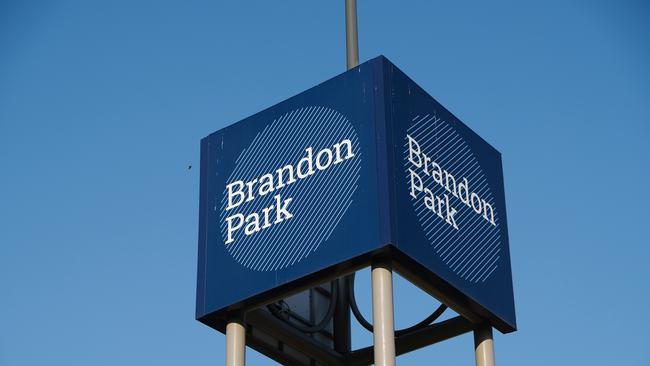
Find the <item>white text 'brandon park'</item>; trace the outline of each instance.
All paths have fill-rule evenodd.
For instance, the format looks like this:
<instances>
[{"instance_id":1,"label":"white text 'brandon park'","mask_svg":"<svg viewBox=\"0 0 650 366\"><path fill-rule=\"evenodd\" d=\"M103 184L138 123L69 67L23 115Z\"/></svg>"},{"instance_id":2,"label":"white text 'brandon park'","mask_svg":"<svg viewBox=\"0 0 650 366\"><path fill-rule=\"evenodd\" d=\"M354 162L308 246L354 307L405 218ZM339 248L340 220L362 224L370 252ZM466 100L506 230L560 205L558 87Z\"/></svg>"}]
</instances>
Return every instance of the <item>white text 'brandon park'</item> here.
<instances>
[{"instance_id":1,"label":"white text 'brandon park'","mask_svg":"<svg viewBox=\"0 0 650 366\"><path fill-rule=\"evenodd\" d=\"M232 235L242 229L245 235L249 236L295 217L291 211L292 197L284 198L277 192L288 185L297 184L315 174L319 174L337 165L346 163L355 156L351 139L345 139L328 148L324 148L315 153L313 147L306 147L304 156L298 160L295 165L289 163L283 166L250 181L236 180L226 185L227 202L226 211L239 207L243 208L249 206L248 203L272 193L276 193L269 205L256 212L230 214L225 218L226 228L226 239L225 244L232 244L235 240Z\"/></svg>"},{"instance_id":2,"label":"white text 'brandon park'","mask_svg":"<svg viewBox=\"0 0 650 366\"><path fill-rule=\"evenodd\" d=\"M471 190L468 179L464 176L460 180L450 172L444 169L428 155L424 152L417 140L407 134L406 138L408 142L408 161L413 165L408 168L410 179L409 193L413 199L421 198L427 208L435 213L455 229L460 230L455 217L458 211L453 205L455 201L459 201L477 214L481 215L489 223L496 227L493 207L477 193ZM427 187L424 183L429 177L446 192L437 196L434 192L434 187Z\"/></svg>"}]
</instances>

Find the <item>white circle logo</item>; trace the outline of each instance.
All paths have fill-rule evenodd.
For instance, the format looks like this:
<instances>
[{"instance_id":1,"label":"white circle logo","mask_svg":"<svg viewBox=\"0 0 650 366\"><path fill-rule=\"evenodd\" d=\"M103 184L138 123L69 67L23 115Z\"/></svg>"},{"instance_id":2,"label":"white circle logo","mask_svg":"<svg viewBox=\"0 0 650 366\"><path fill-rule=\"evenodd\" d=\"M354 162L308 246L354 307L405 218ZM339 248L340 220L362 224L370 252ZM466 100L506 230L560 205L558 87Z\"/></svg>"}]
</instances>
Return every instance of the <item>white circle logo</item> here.
<instances>
[{"instance_id":1,"label":"white circle logo","mask_svg":"<svg viewBox=\"0 0 650 366\"><path fill-rule=\"evenodd\" d=\"M362 154L356 131L347 118L336 110L320 106L311 106L297 109L283 115L273 121L257 134L251 143L237 158L235 167L226 182L226 187L220 209L221 236L230 255L241 265L256 271L272 271L286 268L299 262L317 250L322 243L326 242L353 202L360 176Z\"/></svg>"},{"instance_id":2,"label":"white circle logo","mask_svg":"<svg viewBox=\"0 0 650 366\"><path fill-rule=\"evenodd\" d=\"M486 281L498 267L501 254L499 219L493 196L487 180L477 159L469 146L452 125L433 114L413 117L404 142L404 162L405 174L413 206L421 227L434 250L445 264L457 275L467 281L477 283Z\"/></svg>"}]
</instances>

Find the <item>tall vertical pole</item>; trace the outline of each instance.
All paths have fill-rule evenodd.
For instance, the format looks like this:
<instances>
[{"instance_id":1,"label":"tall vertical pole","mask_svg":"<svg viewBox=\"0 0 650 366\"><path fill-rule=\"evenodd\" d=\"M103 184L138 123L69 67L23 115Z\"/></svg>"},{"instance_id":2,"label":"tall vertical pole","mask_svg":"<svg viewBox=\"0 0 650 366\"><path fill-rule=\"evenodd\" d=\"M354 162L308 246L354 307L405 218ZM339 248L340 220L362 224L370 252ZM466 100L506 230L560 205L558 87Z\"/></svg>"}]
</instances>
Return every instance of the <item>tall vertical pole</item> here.
<instances>
[{"instance_id":1,"label":"tall vertical pole","mask_svg":"<svg viewBox=\"0 0 650 366\"><path fill-rule=\"evenodd\" d=\"M245 366L245 326L243 317L234 317L236 318L229 319L226 328L226 366Z\"/></svg>"},{"instance_id":2,"label":"tall vertical pole","mask_svg":"<svg viewBox=\"0 0 650 366\"><path fill-rule=\"evenodd\" d=\"M373 320L374 364L377 366L395 366L395 342L394 331L392 277L392 270L390 264L382 262L378 263L374 263L372 267L372 286L373 308Z\"/></svg>"},{"instance_id":3,"label":"tall vertical pole","mask_svg":"<svg viewBox=\"0 0 650 366\"><path fill-rule=\"evenodd\" d=\"M345 10L346 32L347 68L348 70L355 67L359 64L358 37L357 20L357 7L356 0L345 0Z\"/></svg>"},{"instance_id":4,"label":"tall vertical pole","mask_svg":"<svg viewBox=\"0 0 650 366\"><path fill-rule=\"evenodd\" d=\"M334 349L339 352L344 354L351 351L351 334L350 317L348 279L346 276L338 279L338 294L333 324L334 336ZM358 51L357 11L356 6L356 0L345 0L346 45L346 50L347 68L348 70L357 66L359 62Z\"/></svg>"},{"instance_id":5,"label":"tall vertical pole","mask_svg":"<svg viewBox=\"0 0 650 366\"><path fill-rule=\"evenodd\" d=\"M476 358L476 366L495 366L494 350L492 328L489 324L481 324L478 328L474 330L474 338Z\"/></svg>"}]
</instances>

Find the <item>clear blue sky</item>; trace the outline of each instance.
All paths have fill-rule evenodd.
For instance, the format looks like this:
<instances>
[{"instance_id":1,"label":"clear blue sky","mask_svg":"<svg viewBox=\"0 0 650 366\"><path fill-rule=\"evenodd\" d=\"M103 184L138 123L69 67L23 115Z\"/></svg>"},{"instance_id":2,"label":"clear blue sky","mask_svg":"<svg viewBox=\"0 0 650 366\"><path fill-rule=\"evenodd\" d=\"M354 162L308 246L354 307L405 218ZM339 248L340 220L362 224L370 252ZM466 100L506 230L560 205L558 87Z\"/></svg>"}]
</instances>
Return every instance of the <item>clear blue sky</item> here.
<instances>
[{"instance_id":1,"label":"clear blue sky","mask_svg":"<svg viewBox=\"0 0 650 366\"><path fill-rule=\"evenodd\" d=\"M0 365L223 365L225 337L194 320L198 188L199 138L342 72L345 68L343 1L28 1L0 1ZM421 86L503 153L519 332L495 336L497 365L650 365L650 242L647 229L650 216L650 7L646 1L589 1L555 0L541 2L501 1L361 1L359 5L360 54L363 61L383 53L414 78ZM473 365L472 336L467 335L399 358L400 365ZM435 303L397 278L396 294L397 326L406 326L426 315ZM357 285L364 312L369 313L368 272L362 272ZM248 365L269 365L274 363L249 350ZM355 327L356 346L370 343L370 335Z\"/></svg>"}]
</instances>

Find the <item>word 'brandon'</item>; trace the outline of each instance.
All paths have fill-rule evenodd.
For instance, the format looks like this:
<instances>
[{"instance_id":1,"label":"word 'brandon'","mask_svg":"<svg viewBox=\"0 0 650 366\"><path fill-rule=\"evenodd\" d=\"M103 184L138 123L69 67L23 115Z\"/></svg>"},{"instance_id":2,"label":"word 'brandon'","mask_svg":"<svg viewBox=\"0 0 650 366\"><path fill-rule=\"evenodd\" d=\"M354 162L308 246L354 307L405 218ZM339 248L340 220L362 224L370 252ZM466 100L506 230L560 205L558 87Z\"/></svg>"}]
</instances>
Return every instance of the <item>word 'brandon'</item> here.
<instances>
[{"instance_id":1,"label":"word 'brandon'","mask_svg":"<svg viewBox=\"0 0 650 366\"><path fill-rule=\"evenodd\" d=\"M409 168L410 176L410 195L414 198L418 198L419 193L424 193L423 199L426 207L436 213L439 217L458 230L459 228L455 218L458 209L452 207L449 194L435 195L430 188L424 186L421 174L432 177L433 181L450 193L477 214L481 215L487 221L494 226L496 226L493 207L476 193L470 191L468 179L464 177L458 184L457 179L448 171L444 169L421 150L419 143L409 135L407 135L409 153L408 160L415 168L420 169L419 171Z\"/></svg>"},{"instance_id":2,"label":"word 'brandon'","mask_svg":"<svg viewBox=\"0 0 650 366\"><path fill-rule=\"evenodd\" d=\"M354 157L351 140L346 139L333 145L332 149L326 147L315 154L312 147L308 147L304 150L306 155L299 160L296 165L288 164L270 173L263 174L259 177L246 182L239 180L230 183L226 186L227 196L227 203L226 212L245 203L249 203L260 197L265 196L345 161ZM292 203L293 198L282 198L280 194L275 194L273 198L273 204L263 208L258 212L230 214L225 220L227 233L226 245L234 242L233 234L242 229L245 235L249 236L272 226L293 218L289 205Z\"/></svg>"}]
</instances>

